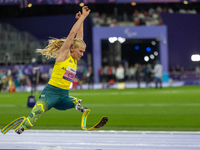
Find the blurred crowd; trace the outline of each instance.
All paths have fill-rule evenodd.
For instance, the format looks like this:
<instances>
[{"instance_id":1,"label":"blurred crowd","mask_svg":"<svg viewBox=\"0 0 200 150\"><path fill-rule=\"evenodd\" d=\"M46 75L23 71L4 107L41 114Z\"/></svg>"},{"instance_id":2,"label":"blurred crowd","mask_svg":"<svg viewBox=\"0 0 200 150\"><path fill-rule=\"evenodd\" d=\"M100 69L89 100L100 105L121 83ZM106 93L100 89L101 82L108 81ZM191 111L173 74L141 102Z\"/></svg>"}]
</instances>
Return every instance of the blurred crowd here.
<instances>
[{"instance_id":1,"label":"blurred crowd","mask_svg":"<svg viewBox=\"0 0 200 150\"><path fill-rule=\"evenodd\" d=\"M188 9L181 8L178 10L174 10L171 8L166 7L162 7L159 5L155 8L151 7L151 8L144 10L146 9L133 9L133 10L132 14L125 12L122 14L108 14L104 13L100 14L99 12L95 12L91 14L94 26L112 26L110 27L117 26L126 26L131 25L129 26L145 25L149 26L158 25L162 25L163 23L161 18L160 13L169 13L174 14L172 13L189 14L197 14L197 12L194 8Z\"/></svg>"},{"instance_id":2,"label":"blurred crowd","mask_svg":"<svg viewBox=\"0 0 200 150\"><path fill-rule=\"evenodd\" d=\"M35 91L36 89L36 85L39 84L46 84L48 81L51 75L52 71L52 67L49 68L49 73L42 72L40 67L32 67L27 69L27 68L24 69L18 66L17 66L10 69L0 69L0 91L16 92L17 91L26 91L26 87L28 86L32 86Z\"/></svg>"},{"instance_id":3,"label":"blurred crowd","mask_svg":"<svg viewBox=\"0 0 200 150\"><path fill-rule=\"evenodd\" d=\"M0 69L0 91L16 92L17 91L26 91L26 87L28 86L32 86L32 87L35 92L36 85L43 85L47 84L51 76L53 68L53 65L47 68L46 69L46 73L44 70L45 68L41 66L31 66L33 65L27 67L23 66L21 67L17 65L11 69ZM112 66L107 66L100 68L98 72L99 76L99 81L105 83L113 84L116 82L126 82L137 81L139 85L140 81L143 81L150 82L152 79L152 68L150 64L146 65L135 64L134 66L126 67L122 65L116 66L118 67ZM73 83L73 87L77 87L80 86L80 89L82 84L88 84L88 89L93 89L94 87L94 74L92 66L85 66L81 73L77 74L76 78L75 78Z\"/></svg>"},{"instance_id":4,"label":"blurred crowd","mask_svg":"<svg viewBox=\"0 0 200 150\"><path fill-rule=\"evenodd\" d=\"M101 67L98 71L100 82L108 82L109 84L113 84L116 82L137 82L137 85L139 89L140 87L140 83L145 81L147 89L149 85L148 84L153 81L155 82L155 80L154 80L157 74L157 71L159 71L159 73L158 77L161 78L162 76L162 65L157 61L153 66L150 63L146 64L141 64L137 63L134 65L128 66L124 66L121 64L116 67L114 66L107 66ZM156 66L158 64L161 66L160 70L156 70Z\"/></svg>"},{"instance_id":5,"label":"blurred crowd","mask_svg":"<svg viewBox=\"0 0 200 150\"><path fill-rule=\"evenodd\" d=\"M83 84L87 84L89 89L94 89L94 74L98 74L100 84L101 83L109 85L113 85L114 83L118 83L122 82L129 83L133 82L137 83L137 87L140 88L141 81L142 82L146 83L146 88L149 88L149 83L154 82L156 87L162 87L162 80L163 76L162 71L162 66L158 60L153 64L141 64L137 63L129 66L120 64L117 66L110 66L106 65L98 69L98 72L94 72L92 66L84 66L74 79L72 88L81 89ZM16 92L17 91L27 91L26 86L32 86L33 90L36 91L36 85L43 85L47 84L51 76L53 68L53 65L49 66L45 69L44 65L27 67L21 67L17 65L11 69L0 69L0 91ZM192 79L192 75L200 77L200 65L198 65L192 70L184 70L186 69L178 64L170 67L169 71L169 75L173 80L177 80L181 81L189 77Z\"/></svg>"}]
</instances>

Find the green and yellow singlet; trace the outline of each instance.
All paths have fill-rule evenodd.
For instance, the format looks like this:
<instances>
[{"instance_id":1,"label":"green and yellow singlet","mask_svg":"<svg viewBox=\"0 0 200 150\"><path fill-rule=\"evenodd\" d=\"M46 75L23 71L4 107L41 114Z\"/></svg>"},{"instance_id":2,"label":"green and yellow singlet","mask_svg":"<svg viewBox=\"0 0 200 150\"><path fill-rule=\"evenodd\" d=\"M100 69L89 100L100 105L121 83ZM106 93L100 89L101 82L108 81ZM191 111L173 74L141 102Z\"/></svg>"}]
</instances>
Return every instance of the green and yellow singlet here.
<instances>
[{"instance_id":1,"label":"green and yellow singlet","mask_svg":"<svg viewBox=\"0 0 200 150\"><path fill-rule=\"evenodd\" d=\"M50 81L47 83L49 84L56 87L63 89L65 89L69 90L70 85L74 78L75 78L77 67L77 60L74 59L70 56L69 58L62 62L55 62L55 63L51 77Z\"/></svg>"}]
</instances>

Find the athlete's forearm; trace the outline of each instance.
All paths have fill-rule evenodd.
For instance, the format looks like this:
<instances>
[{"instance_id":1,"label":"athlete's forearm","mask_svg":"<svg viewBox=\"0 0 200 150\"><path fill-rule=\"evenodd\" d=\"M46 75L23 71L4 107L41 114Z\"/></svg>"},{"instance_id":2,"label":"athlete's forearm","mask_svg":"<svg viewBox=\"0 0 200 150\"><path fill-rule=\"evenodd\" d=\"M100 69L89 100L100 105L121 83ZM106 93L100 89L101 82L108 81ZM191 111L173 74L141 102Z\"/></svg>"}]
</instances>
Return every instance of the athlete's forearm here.
<instances>
[{"instance_id":1,"label":"athlete's forearm","mask_svg":"<svg viewBox=\"0 0 200 150\"><path fill-rule=\"evenodd\" d=\"M59 51L58 54L58 56L60 52L62 54L64 51L66 55L69 55L69 51L71 44L74 39L75 36L83 23L83 22L88 15L89 15L90 11L90 9L86 6L85 5L82 9L82 15L80 17L73 26L63 45L62 46Z\"/></svg>"},{"instance_id":2,"label":"athlete's forearm","mask_svg":"<svg viewBox=\"0 0 200 150\"><path fill-rule=\"evenodd\" d=\"M71 30L64 43L60 49L60 52L67 50L68 50L74 38L82 24L84 20L87 16L85 15L81 15L81 16L76 22L73 26Z\"/></svg>"},{"instance_id":3,"label":"athlete's forearm","mask_svg":"<svg viewBox=\"0 0 200 150\"><path fill-rule=\"evenodd\" d=\"M79 38L83 40L84 33L83 32L83 26L84 22L83 22L80 27L77 33L76 38Z\"/></svg>"},{"instance_id":4,"label":"athlete's forearm","mask_svg":"<svg viewBox=\"0 0 200 150\"><path fill-rule=\"evenodd\" d=\"M72 28L70 32L71 35L72 33L73 39L77 33L77 38L78 36L83 37L83 22L87 16L83 15L81 15L81 16L76 22Z\"/></svg>"}]
</instances>

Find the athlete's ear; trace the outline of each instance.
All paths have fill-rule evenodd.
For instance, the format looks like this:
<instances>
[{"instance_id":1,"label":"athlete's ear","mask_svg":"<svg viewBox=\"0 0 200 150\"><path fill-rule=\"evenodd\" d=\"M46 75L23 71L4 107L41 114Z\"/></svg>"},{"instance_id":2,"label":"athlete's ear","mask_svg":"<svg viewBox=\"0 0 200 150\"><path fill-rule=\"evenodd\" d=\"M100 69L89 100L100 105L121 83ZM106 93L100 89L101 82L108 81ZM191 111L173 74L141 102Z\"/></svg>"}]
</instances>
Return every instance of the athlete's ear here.
<instances>
[{"instance_id":1,"label":"athlete's ear","mask_svg":"<svg viewBox=\"0 0 200 150\"><path fill-rule=\"evenodd\" d=\"M70 48L70 52L74 52L74 47L72 45Z\"/></svg>"}]
</instances>

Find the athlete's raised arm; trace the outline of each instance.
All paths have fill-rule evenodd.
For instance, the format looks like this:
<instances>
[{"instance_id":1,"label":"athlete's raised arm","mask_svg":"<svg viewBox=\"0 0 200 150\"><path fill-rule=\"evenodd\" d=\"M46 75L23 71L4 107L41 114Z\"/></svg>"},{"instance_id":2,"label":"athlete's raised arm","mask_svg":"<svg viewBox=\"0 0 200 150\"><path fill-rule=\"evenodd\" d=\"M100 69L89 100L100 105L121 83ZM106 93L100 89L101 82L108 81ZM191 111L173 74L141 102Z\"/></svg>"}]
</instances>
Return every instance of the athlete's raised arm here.
<instances>
[{"instance_id":1,"label":"athlete's raised arm","mask_svg":"<svg viewBox=\"0 0 200 150\"><path fill-rule=\"evenodd\" d=\"M87 6L83 6L85 7L82 7L82 15L80 17L73 26L70 32L65 41L59 50L57 55L56 62L60 62L66 60L70 55L70 47L73 40L78 31L83 23L83 22L88 15L89 15L90 11L90 10Z\"/></svg>"},{"instance_id":2,"label":"athlete's raised arm","mask_svg":"<svg viewBox=\"0 0 200 150\"><path fill-rule=\"evenodd\" d=\"M83 22L80 27L77 33L76 38L78 38L82 40L83 40L84 33L83 32L83 26L84 22ZM80 18L81 14L81 12L80 12L78 13L77 13L75 18L78 20Z\"/></svg>"}]
</instances>

